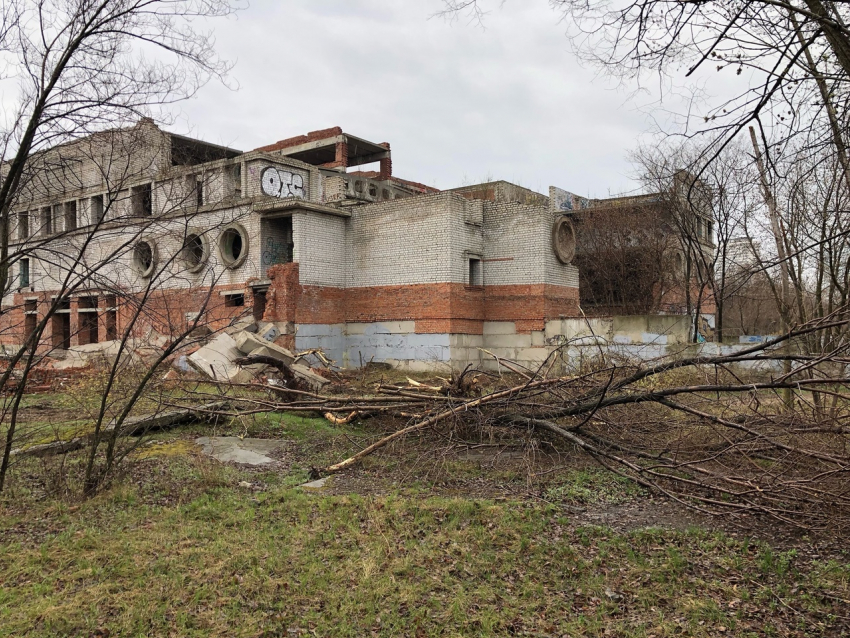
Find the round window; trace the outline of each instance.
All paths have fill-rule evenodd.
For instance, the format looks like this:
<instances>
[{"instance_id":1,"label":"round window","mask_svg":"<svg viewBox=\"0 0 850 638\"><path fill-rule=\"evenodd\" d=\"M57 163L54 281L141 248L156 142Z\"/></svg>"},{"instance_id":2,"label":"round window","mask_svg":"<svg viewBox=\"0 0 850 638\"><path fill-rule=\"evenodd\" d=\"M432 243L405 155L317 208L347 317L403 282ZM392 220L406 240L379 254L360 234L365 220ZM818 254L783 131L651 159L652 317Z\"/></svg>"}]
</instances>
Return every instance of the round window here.
<instances>
[{"instance_id":1,"label":"round window","mask_svg":"<svg viewBox=\"0 0 850 638\"><path fill-rule=\"evenodd\" d=\"M247 233L241 225L235 224L224 229L219 240L219 249L223 263L229 268L235 268L242 264L246 258L248 253L248 244Z\"/></svg>"},{"instance_id":2,"label":"round window","mask_svg":"<svg viewBox=\"0 0 850 638\"><path fill-rule=\"evenodd\" d=\"M146 278L152 275L155 265L155 249L151 242L142 240L134 246L132 262L135 269L139 275Z\"/></svg>"},{"instance_id":3,"label":"round window","mask_svg":"<svg viewBox=\"0 0 850 638\"><path fill-rule=\"evenodd\" d=\"M575 233L571 222L567 216L560 216L555 221L552 230L552 244L553 250L558 260L564 264L570 264L575 255L576 244Z\"/></svg>"},{"instance_id":4,"label":"round window","mask_svg":"<svg viewBox=\"0 0 850 638\"><path fill-rule=\"evenodd\" d=\"M208 257L207 242L205 237L198 233L190 232L184 240L181 252L182 259L190 272L196 272L202 269Z\"/></svg>"}]
</instances>

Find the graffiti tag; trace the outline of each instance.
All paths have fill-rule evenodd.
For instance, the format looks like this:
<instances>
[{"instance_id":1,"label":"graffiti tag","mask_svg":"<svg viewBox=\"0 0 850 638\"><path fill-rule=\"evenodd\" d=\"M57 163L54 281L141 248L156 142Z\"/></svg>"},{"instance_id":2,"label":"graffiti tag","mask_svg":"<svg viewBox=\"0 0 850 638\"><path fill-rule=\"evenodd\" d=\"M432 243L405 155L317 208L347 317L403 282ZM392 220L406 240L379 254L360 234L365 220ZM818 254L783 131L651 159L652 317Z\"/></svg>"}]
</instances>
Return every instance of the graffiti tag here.
<instances>
[{"instance_id":1,"label":"graffiti tag","mask_svg":"<svg viewBox=\"0 0 850 638\"><path fill-rule=\"evenodd\" d=\"M261 187L264 194L276 197L285 198L290 197L301 198L305 197L303 177L299 174L283 170L271 166L265 168L261 174Z\"/></svg>"},{"instance_id":2,"label":"graffiti tag","mask_svg":"<svg viewBox=\"0 0 850 638\"><path fill-rule=\"evenodd\" d=\"M590 202L585 198L556 187L550 187L550 207L554 212L578 210L587 208Z\"/></svg>"},{"instance_id":3,"label":"graffiti tag","mask_svg":"<svg viewBox=\"0 0 850 638\"><path fill-rule=\"evenodd\" d=\"M291 251L292 245L276 241L273 237L268 237L266 243L265 250L263 251L262 258L263 264L267 266L280 263L286 263L291 261Z\"/></svg>"}]
</instances>

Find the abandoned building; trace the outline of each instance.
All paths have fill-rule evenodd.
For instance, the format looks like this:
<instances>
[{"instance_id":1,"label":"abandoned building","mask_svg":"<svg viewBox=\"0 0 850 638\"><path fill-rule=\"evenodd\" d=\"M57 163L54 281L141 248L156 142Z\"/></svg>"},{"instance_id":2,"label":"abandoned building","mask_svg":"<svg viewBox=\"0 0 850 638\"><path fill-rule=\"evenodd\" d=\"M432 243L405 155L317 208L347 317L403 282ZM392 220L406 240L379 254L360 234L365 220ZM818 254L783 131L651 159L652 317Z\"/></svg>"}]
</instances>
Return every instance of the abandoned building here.
<instances>
[{"instance_id":1,"label":"abandoned building","mask_svg":"<svg viewBox=\"0 0 850 638\"><path fill-rule=\"evenodd\" d=\"M318 348L344 368L378 360L415 369L448 362L461 366L490 358L482 350L531 365L544 360L564 331L563 322L581 316L575 230L571 217L580 199L553 187L548 197L504 182L443 191L393 176L390 144L369 142L333 127L244 152L165 132L148 119L135 126L94 135L36 154L9 229L12 281L3 298L3 345L23 344L52 304L56 305L41 347L59 350L115 338L129 328L137 336L151 330L166 336L204 318L215 329L246 316L276 323L287 346L299 350ZM379 171L348 170L377 161Z\"/></svg>"}]
</instances>

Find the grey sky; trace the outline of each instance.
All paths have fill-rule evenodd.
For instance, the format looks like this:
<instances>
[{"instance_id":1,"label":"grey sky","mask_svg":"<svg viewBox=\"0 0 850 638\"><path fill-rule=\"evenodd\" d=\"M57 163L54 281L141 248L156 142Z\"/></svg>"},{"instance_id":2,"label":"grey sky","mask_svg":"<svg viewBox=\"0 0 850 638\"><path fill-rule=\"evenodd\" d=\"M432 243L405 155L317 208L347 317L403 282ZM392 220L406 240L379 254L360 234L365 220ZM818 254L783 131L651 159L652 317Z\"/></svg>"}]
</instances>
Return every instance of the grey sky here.
<instances>
[{"instance_id":1,"label":"grey sky","mask_svg":"<svg viewBox=\"0 0 850 638\"><path fill-rule=\"evenodd\" d=\"M486 30L459 20L451 24L432 16L441 6L440 0L321 0L252 0L252 6L233 20L214 23L221 54L237 63L231 76L240 87L234 92L217 85L206 87L195 99L183 105L179 121L170 129L245 150L313 130L338 125L351 134L392 145L395 175L445 188L491 179L505 179L544 192L550 183L583 195L603 196L636 188L626 154L651 125L632 97L589 69L579 66L564 35L566 28L543 0L509 2L487 17Z\"/></svg>"}]
</instances>

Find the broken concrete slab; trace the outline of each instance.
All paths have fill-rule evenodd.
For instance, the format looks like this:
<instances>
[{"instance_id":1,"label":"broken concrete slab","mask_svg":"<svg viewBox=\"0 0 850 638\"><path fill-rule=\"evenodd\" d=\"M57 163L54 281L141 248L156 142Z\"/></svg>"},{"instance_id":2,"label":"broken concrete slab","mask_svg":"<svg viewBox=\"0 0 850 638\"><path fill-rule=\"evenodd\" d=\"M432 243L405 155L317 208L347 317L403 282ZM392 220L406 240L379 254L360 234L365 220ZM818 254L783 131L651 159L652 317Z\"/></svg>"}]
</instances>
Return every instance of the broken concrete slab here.
<instances>
[{"instance_id":1,"label":"broken concrete slab","mask_svg":"<svg viewBox=\"0 0 850 638\"><path fill-rule=\"evenodd\" d=\"M274 323L260 323L256 332L257 336L266 341L273 342L280 336L280 331Z\"/></svg>"},{"instance_id":2,"label":"broken concrete slab","mask_svg":"<svg viewBox=\"0 0 850 638\"><path fill-rule=\"evenodd\" d=\"M231 437L199 437L195 442L203 447L203 453L222 462L231 462L257 466L271 463L275 461L267 455L284 446L287 441L263 439Z\"/></svg>"},{"instance_id":3,"label":"broken concrete slab","mask_svg":"<svg viewBox=\"0 0 850 638\"><path fill-rule=\"evenodd\" d=\"M243 332L236 335L235 340L236 348L242 353L246 355L255 354L260 354L270 356L283 362L288 366L294 362L295 358L294 354L290 351L286 349L249 332ZM262 348L263 352L256 352Z\"/></svg>"},{"instance_id":4,"label":"broken concrete slab","mask_svg":"<svg viewBox=\"0 0 850 638\"><path fill-rule=\"evenodd\" d=\"M311 491L316 491L324 489L327 485L331 477L324 477L319 479L308 482L300 485L299 487L306 490Z\"/></svg>"},{"instance_id":5,"label":"broken concrete slab","mask_svg":"<svg viewBox=\"0 0 850 638\"><path fill-rule=\"evenodd\" d=\"M235 383L248 383L263 370L265 366L251 366L241 367L234 364L233 360L243 355L238 348L235 340L228 333L223 333L189 356L187 361L199 371L219 381L229 381Z\"/></svg>"},{"instance_id":6,"label":"broken concrete slab","mask_svg":"<svg viewBox=\"0 0 850 638\"><path fill-rule=\"evenodd\" d=\"M297 378L305 382L313 391L318 392L331 381L313 372L306 366L298 364L293 364L288 367Z\"/></svg>"}]
</instances>

